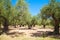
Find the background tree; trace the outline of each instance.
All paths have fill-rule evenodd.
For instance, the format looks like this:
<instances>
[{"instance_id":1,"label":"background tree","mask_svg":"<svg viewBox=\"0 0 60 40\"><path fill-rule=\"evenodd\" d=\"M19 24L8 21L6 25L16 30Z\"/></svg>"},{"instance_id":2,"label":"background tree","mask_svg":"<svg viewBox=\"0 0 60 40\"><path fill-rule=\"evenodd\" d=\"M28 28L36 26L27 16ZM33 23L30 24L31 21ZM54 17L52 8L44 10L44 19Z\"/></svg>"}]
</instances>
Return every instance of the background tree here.
<instances>
[{"instance_id":1,"label":"background tree","mask_svg":"<svg viewBox=\"0 0 60 40\"><path fill-rule=\"evenodd\" d=\"M34 28L36 24L37 26L38 21L37 16L33 16L32 19L31 23Z\"/></svg>"},{"instance_id":2,"label":"background tree","mask_svg":"<svg viewBox=\"0 0 60 40\"><path fill-rule=\"evenodd\" d=\"M15 7L15 13L14 11L15 17L14 16L15 21L15 25L20 25L20 26L24 25L28 25L29 21L30 21L31 15L28 10L28 6L25 2L25 0L18 0L18 1ZM29 17L28 18L28 16L29 16Z\"/></svg>"}]
</instances>

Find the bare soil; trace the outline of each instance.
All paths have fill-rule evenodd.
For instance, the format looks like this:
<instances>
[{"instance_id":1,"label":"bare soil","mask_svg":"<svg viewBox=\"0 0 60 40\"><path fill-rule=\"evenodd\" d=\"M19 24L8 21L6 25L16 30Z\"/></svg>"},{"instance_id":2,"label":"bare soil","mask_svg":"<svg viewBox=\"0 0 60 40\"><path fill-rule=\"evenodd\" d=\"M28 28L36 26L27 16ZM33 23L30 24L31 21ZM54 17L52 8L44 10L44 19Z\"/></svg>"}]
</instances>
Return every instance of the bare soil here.
<instances>
[{"instance_id":1,"label":"bare soil","mask_svg":"<svg viewBox=\"0 0 60 40\"><path fill-rule=\"evenodd\" d=\"M46 33L49 32L53 32L53 29L45 29L43 28L41 29L34 27L31 29L25 28L27 27L20 27L18 28L10 28L9 33L8 31L8 35L13 36L25 35L30 37L34 37L32 36L37 37L42 36Z\"/></svg>"}]
</instances>

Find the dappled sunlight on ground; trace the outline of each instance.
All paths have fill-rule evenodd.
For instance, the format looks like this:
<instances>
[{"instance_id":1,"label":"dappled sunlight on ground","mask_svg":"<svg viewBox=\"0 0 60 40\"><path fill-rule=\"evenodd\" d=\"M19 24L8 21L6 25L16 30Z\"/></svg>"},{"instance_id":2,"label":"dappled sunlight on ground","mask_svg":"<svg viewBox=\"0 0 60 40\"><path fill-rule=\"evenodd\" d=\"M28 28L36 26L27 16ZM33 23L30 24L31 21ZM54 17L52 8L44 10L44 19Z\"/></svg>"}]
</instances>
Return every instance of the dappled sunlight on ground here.
<instances>
[{"instance_id":1,"label":"dappled sunlight on ground","mask_svg":"<svg viewBox=\"0 0 60 40\"><path fill-rule=\"evenodd\" d=\"M35 28L30 29L23 27L22 27L18 29L13 29L8 32L8 34L11 34L9 35L14 34L24 34L30 36L34 34L34 33L42 33L43 34L45 32L53 32L53 29L40 29L33 27ZM37 35L38 35L39 34L37 34ZM42 34L40 34L40 35L41 35Z\"/></svg>"},{"instance_id":2,"label":"dappled sunlight on ground","mask_svg":"<svg viewBox=\"0 0 60 40\"><path fill-rule=\"evenodd\" d=\"M25 27L19 27L17 28L10 28L9 32L6 33L8 34L3 34L0 36L0 40L60 40L60 35L53 35L50 33L52 33L54 29L49 28L51 29L47 28L40 28L32 27L32 29L29 29Z\"/></svg>"}]
</instances>

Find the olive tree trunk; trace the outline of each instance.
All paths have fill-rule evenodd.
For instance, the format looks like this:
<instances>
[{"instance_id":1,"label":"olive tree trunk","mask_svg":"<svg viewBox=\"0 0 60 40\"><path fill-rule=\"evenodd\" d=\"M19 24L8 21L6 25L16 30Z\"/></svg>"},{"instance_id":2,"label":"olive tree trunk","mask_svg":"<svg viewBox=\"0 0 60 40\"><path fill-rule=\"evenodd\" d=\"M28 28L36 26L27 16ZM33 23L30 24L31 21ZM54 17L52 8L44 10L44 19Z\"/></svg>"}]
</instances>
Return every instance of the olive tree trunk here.
<instances>
[{"instance_id":1,"label":"olive tree trunk","mask_svg":"<svg viewBox=\"0 0 60 40\"><path fill-rule=\"evenodd\" d=\"M59 24L58 20L55 20L54 24L55 22L54 29L54 34L59 34Z\"/></svg>"},{"instance_id":2,"label":"olive tree trunk","mask_svg":"<svg viewBox=\"0 0 60 40\"><path fill-rule=\"evenodd\" d=\"M8 30L8 22L6 20L3 25L4 26L3 31L4 32L6 33Z\"/></svg>"},{"instance_id":3,"label":"olive tree trunk","mask_svg":"<svg viewBox=\"0 0 60 40\"><path fill-rule=\"evenodd\" d=\"M59 21L54 15L53 13L52 17L54 21L54 34L59 34Z\"/></svg>"}]
</instances>

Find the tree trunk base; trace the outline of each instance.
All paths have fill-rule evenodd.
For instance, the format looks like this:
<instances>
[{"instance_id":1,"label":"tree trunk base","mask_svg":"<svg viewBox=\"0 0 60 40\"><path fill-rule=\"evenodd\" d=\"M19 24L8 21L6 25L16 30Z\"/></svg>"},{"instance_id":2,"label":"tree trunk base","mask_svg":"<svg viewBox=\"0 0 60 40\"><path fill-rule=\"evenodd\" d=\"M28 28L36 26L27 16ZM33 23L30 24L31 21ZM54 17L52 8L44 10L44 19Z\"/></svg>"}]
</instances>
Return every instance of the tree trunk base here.
<instances>
[{"instance_id":1,"label":"tree trunk base","mask_svg":"<svg viewBox=\"0 0 60 40\"><path fill-rule=\"evenodd\" d=\"M57 35L59 35L59 26L55 26L54 30L54 34Z\"/></svg>"}]
</instances>

